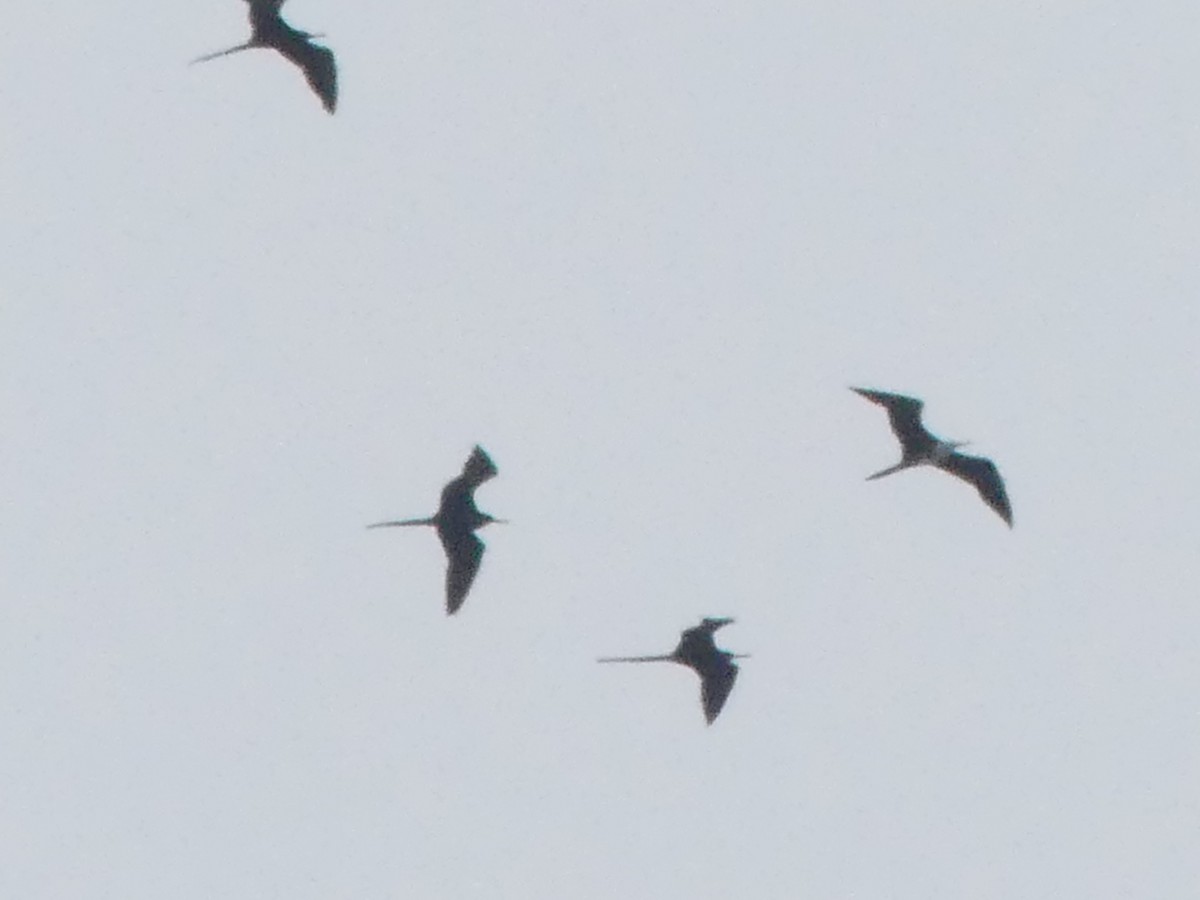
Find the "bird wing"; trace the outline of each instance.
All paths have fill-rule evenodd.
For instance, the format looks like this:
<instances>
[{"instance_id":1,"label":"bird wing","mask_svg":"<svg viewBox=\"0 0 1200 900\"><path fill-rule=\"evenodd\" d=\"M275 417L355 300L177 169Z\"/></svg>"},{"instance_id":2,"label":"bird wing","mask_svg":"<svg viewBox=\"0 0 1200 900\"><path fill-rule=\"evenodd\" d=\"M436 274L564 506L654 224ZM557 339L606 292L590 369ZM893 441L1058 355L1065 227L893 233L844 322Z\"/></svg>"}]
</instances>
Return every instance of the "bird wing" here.
<instances>
[{"instance_id":1,"label":"bird wing","mask_svg":"<svg viewBox=\"0 0 1200 900\"><path fill-rule=\"evenodd\" d=\"M938 464L940 468L974 485L982 498L1011 528L1012 525L1012 512L1003 481L994 463L989 459L957 453L954 453Z\"/></svg>"},{"instance_id":2,"label":"bird wing","mask_svg":"<svg viewBox=\"0 0 1200 900\"><path fill-rule=\"evenodd\" d=\"M473 488L492 478L498 474L498 469L486 452L481 446L475 445L472 453L464 465L461 476L462 481Z\"/></svg>"},{"instance_id":3,"label":"bird wing","mask_svg":"<svg viewBox=\"0 0 1200 900\"><path fill-rule=\"evenodd\" d=\"M309 85L320 98L325 109L332 114L336 108L338 90L336 64L333 52L327 48L301 39L285 41L276 47L280 53L303 70Z\"/></svg>"},{"instance_id":4,"label":"bird wing","mask_svg":"<svg viewBox=\"0 0 1200 900\"><path fill-rule=\"evenodd\" d=\"M448 560L446 579L446 591L447 613L452 616L462 605L470 589L479 569L486 545L471 531L450 535L439 530L439 536L442 541Z\"/></svg>"},{"instance_id":5,"label":"bird wing","mask_svg":"<svg viewBox=\"0 0 1200 900\"><path fill-rule=\"evenodd\" d=\"M461 474L445 485L441 495L442 510L461 509L473 515L474 509L473 491L480 485L498 474L497 468L482 448L477 445L464 465Z\"/></svg>"},{"instance_id":6,"label":"bird wing","mask_svg":"<svg viewBox=\"0 0 1200 900\"><path fill-rule=\"evenodd\" d=\"M706 666L704 671L700 673L702 703L707 722L711 724L719 714L731 691L738 673L738 666L724 656L720 656L711 666Z\"/></svg>"},{"instance_id":7,"label":"bird wing","mask_svg":"<svg viewBox=\"0 0 1200 900\"><path fill-rule=\"evenodd\" d=\"M912 397L869 389L851 388L867 399L887 409L892 430L904 445L914 439L932 442L933 438L924 427L921 420L923 401Z\"/></svg>"}]
</instances>

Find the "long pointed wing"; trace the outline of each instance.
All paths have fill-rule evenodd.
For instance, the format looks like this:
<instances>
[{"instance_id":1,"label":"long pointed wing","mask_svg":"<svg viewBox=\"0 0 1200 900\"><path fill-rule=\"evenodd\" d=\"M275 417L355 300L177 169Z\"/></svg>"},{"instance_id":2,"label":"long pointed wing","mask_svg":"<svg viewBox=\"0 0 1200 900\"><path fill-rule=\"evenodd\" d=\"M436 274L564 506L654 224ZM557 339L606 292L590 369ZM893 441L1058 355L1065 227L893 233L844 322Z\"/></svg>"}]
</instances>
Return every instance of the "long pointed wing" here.
<instances>
[{"instance_id":1,"label":"long pointed wing","mask_svg":"<svg viewBox=\"0 0 1200 900\"><path fill-rule=\"evenodd\" d=\"M444 516L456 509L465 510L469 515L474 513L473 491L480 485L498 474L498 470L490 458L482 448L476 445L471 455L465 463L461 474L445 485L442 491L440 503Z\"/></svg>"},{"instance_id":2,"label":"long pointed wing","mask_svg":"<svg viewBox=\"0 0 1200 900\"><path fill-rule=\"evenodd\" d=\"M955 453L940 462L939 467L975 486L982 499L1012 528L1012 512L1003 481L994 463L990 459Z\"/></svg>"},{"instance_id":3,"label":"long pointed wing","mask_svg":"<svg viewBox=\"0 0 1200 900\"><path fill-rule=\"evenodd\" d=\"M498 474L498 469L486 452L481 446L475 445L471 455L465 463L460 477L464 483L474 488Z\"/></svg>"},{"instance_id":4,"label":"long pointed wing","mask_svg":"<svg viewBox=\"0 0 1200 900\"><path fill-rule=\"evenodd\" d=\"M302 69L310 86L319 97L325 109L332 114L336 108L338 92L336 64L333 52L324 46L310 43L305 40L296 39L282 43L276 46L280 53Z\"/></svg>"},{"instance_id":5,"label":"long pointed wing","mask_svg":"<svg viewBox=\"0 0 1200 900\"><path fill-rule=\"evenodd\" d=\"M874 390L854 387L853 390L865 398L887 409L892 430L906 449L912 444L919 446L935 442L933 436L926 430L921 421L924 402L916 398Z\"/></svg>"},{"instance_id":6,"label":"long pointed wing","mask_svg":"<svg viewBox=\"0 0 1200 900\"><path fill-rule=\"evenodd\" d=\"M731 691L738 673L738 666L722 656L719 663L708 667L701 675L701 698L707 723L711 724L719 714Z\"/></svg>"},{"instance_id":7,"label":"long pointed wing","mask_svg":"<svg viewBox=\"0 0 1200 900\"><path fill-rule=\"evenodd\" d=\"M448 558L446 578L446 591L447 613L452 616L462 605L478 572L486 545L470 531L450 536L438 531Z\"/></svg>"},{"instance_id":8,"label":"long pointed wing","mask_svg":"<svg viewBox=\"0 0 1200 900\"><path fill-rule=\"evenodd\" d=\"M698 628L711 634L721 628L734 623L735 619L731 617L710 617L706 616L702 620Z\"/></svg>"}]
</instances>

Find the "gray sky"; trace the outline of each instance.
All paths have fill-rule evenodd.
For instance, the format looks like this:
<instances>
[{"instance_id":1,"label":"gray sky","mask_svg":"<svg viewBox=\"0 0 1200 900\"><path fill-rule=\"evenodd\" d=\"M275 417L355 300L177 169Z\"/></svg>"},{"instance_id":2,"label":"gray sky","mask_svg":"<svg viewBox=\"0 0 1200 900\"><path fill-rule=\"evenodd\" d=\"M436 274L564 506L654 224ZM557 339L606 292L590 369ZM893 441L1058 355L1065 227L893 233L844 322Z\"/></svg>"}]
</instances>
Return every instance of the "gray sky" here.
<instances>
[{"instance_id":1,"label":"gray sky","mask_svg":"<svg viewBox=\"0 0 1200 900\"><path fill-rule=\"evenodd\" d=\"M1196 458L1200 268L1200 14L1194 4L1027 3L692 4L289 2L294 25L326 34L341 63L341 109L329 118L293 67L265 50L189 68L188 59L246 39L243 3L147 3L134 10L68 0L14 8L1 33L0 256L0 572L0 895L60 898L812 898L880 900L1194 898L1200 879ZM363 530L379 518L426 515L477 440L501 468L478 502L514 524L488 529L489 556L461 614L443 615L443 555L432 532ZM924 469L867 485L863 478L899 458L883 412L845 390L852 383L924 396L930 428L998 461L1014 504L1012 533L963 483ZM665 651L702 614L737 616L721 644L751 655L719 721L704 726L695 676L680 667L598 667L597 655Z\"/></svg>"}]
</instances>

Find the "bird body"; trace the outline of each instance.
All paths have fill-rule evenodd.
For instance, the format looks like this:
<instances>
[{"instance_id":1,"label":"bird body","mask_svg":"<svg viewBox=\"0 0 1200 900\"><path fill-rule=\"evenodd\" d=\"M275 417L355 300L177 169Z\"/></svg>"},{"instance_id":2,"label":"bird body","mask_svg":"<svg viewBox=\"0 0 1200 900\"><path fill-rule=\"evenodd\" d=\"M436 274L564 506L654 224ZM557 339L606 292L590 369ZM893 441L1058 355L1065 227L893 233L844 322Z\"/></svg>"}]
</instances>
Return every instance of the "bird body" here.
<instances>
[{"instance_id":1,"label":"bird body","mask_svg":"<svg viewBox=\"0 0 1200 900\"><path fill-rule=\"evenodd\" d=\"M293 28L281 18L280 8L285 0L245 0L249 5L249 16L252 32L250 40L243 44L198 58L195 62L200 62L248 49L260 47L274 49L302 70L310 86L319 97L325 109L331 114L335 111L337 102L337 74L334 54L326 47L312 43L311 39L320 36Z\"/></svg>"},{"instance_id":2,"label":"bird body","mask_svg":"<svg viewBox=\"0 0 1200 900\"><path fill-rule=\"evenodd\" d=\"M684 665L694 670L701 678L701 698L707 724L711 724L719 714L731 691L739 670L733 660L742 656L717 648L714 639L714 631L733 622L731 618L705 618L700 625L682 631L679 643L672 653L664 655L600 658L598 663L671 661Z\"/></svg>"},{"instance_id":3,"label":"bird body","mask_svg":"<svg viewBox=\"0 0 1200 900\"><path fill-rule=\"evenodd\" d=\"M921 400L902 395L855 387L854 391L870 401L887 409L892 430L901 444L903 458L897 464L868 476L868 480L874 480L917 465L930 464L974 485L981 498L1012 528L1012 511L1002 478L992 460L958 452L958 447L965 446L966 442L945 441L934 436L922 425L921 416L924 404Z\"/></svg>"},{"instance_id":4,"label":"bird body","mask_svg":"<svg viewBox=\"0 0 1200 900\"><path fill-rule=\"evenodd\" d=\"M447 614L455 614L463 603L480 567L485 545L473 532L488 524L505 522L480 511L474 502L474 491L481 484L498 474L497 468L484 450L477 444L464 466L461 474L443 488L438 512L432 517L375 523L367 528L426 525L435 527L448 559L446 582Z\"/></svg>"}]
</instances>

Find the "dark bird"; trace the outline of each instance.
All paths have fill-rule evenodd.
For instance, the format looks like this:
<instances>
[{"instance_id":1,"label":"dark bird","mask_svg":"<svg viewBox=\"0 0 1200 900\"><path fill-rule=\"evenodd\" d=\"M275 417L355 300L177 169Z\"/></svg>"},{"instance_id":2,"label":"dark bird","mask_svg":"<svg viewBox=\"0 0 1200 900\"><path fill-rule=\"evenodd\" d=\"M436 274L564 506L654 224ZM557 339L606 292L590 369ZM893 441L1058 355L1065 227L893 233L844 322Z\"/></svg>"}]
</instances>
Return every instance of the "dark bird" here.
<instances>
[{"instance_id":1,"label":"dark bird","mask_svg":"<svg viewBox=\"0 0 1200 900\"><path fill-rule=\"evenodd\" d=\"M192 62L202 62L244 50L258 47L275 49L303 71L309 84L319 97L325 109L331 114L335 111L337 99L337 76L334 54L326 47L311 43L311 39L324 36L294 29L283 20L279 10L285 0L245 0L249 5L249 19L253 30L250 40L240 45L200 57Z\"/></svg>"},{"instance_id":2,"label":"dark bird","mask_svg":"<svg viewBox=\"0 0 1200 900\"><path fill-rule=\"evenodd\" d=\"M983 500L1012 528L1012 512L1003 481L992 460L956 452L958 447L965 446L968 442L944 441L933 436L921 423L923 404L921 400L906 396L861 388L851 389L867 399L887 409L891 426L902 447L902 460L897 464L869 476L867 480L873 480L916 465L929 464L941 469L973 485Z\"/></svg>"},{"instance_id":3,"label":"dark bird","mask_svg":"<svg viewBox=\"0 0 1200 900\"><path fill-rule=\"evenodd\" d=\"M679 643L673 652L667 655L600 658L600 663L672 661L689 667L697 672L701 680L701 698L706 720L710 725L719 714L731 691L738 673L738 667L732 660L738 658L745 658L745 654L734 654L716 647L713 635L716 630L733 622L732 618L706 618L699 625L683 631Z\"/></svg>"},{"instance_id":4,"label":"dark bird","mask_svg":"<svg viewBox=\"0 0 1200 900\"><path fill-rule=\"evenodd\" d=\"M443 488L438 512L433 517L375 523L367 528L401 526L430 525L435 527L448 558L446 581L447 613L451 615L458 611L464 601L480 567L485 545L473 532L490 523L506 523L478 510L474 500L474 490L499 472L484 450L477 444L464 466L461 474Z\"/></svg>"}]
</instances>

